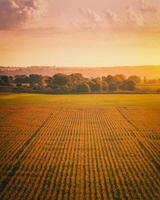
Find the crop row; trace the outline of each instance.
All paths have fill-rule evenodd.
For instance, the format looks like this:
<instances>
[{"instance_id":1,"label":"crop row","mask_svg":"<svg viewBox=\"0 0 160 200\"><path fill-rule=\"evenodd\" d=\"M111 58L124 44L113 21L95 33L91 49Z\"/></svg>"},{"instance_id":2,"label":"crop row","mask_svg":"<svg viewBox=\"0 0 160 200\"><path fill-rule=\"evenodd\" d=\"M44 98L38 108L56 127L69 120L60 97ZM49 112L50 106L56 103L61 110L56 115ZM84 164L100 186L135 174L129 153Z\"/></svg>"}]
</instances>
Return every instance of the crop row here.
<instances>
[{"instance_id":1,"label":"crop row","mask_svg":"<svg viewBox=\"0 0 160 200\"><path fill-rule=\"evenodd\" d=\"M158 200L160 195L160 185L159 164L160 159L158 150L160 142L147 136L153 131L157 138L160 136L160 132L157 126L156 116L159 114L158 111L149 111L153 113L150 118L151 123L147 125L148 119L138 114L138 108L134 110L130 109L122 108L92 109L66 109L40 108L34 109L34 115L32 109L28 110L25 106L23 110L13 114L11 118L16 117L25 112L27 117L21 117L24 127L13 120L9 121L7 115L2 128L3 135L13 133L4 128L4 125L7 127L12 123L15 131L17 126L25 129L27 134L20 133L16 136L10 136L8 140L12 140L7 148L3 147L0 152L2 156L0 162L2 163L0 175L1 183L0 199L6 200L41 199L45 200L58 199L141 199ZM143 113L148 112L144 108ZM31 122L33 126L27 125ZM143 125L140 124L143 120Z\"/></svg>"}]
</instances>

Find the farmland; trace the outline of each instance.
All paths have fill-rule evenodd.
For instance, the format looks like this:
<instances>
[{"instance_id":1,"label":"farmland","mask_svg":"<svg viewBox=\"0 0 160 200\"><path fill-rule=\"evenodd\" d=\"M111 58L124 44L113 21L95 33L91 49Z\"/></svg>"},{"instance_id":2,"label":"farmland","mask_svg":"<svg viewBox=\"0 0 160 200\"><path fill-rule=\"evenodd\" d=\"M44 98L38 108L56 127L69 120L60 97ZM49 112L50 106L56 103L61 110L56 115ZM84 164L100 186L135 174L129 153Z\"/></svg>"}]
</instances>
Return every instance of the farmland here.
<instances>
[{"instance_id":1,"label":"farmland","mask_svg":"<svg viewBox=\"0 0 160 200\"><path fill-rule=\"evenodd\" d=\"M154 83L150 84L138 84L136 88L141 91L148 92L153 92L160 91L160 84L158 83L159 84L156 83L152 84Z\"/></svg>"},{"instance_id":2,"label":"farmland","mask_svg":"<svg viewBox=\"0 0 160 200\"><path fill-rule=\"evenodd\" d=\"M40 200L63 199L103 199L120 200L126 199L159 200L160 192L160 95L72 95L59 95L9 94L0 94L0 199L7 200L25 200L36 199Z\"/></svg>"}]
</instances>

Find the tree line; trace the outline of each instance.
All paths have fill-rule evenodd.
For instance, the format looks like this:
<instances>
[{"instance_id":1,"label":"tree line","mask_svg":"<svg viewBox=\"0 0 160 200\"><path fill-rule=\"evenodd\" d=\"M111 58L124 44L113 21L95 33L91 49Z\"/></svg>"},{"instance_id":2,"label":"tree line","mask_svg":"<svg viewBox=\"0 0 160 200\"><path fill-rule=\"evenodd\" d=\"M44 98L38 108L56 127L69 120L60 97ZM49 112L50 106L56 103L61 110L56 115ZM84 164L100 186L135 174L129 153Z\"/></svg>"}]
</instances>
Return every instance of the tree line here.
<instances>
[{"instance_id":1,"label":"tree line","mask_svg":"<svg viewBox=\"0 0 160 200\"><path fill-rule=\"evenodd\" d=\"M53 93L86 93L101 93L117 91L134 91L136 87L136 84L141 82L141 81L140 77L136 76L136 75L128 77L128 78L122 74L115 75L111 75L94 78L89 78L83 77L83 75L79 73L76 73L68 75L60 73L58 73L51 77L47 76L44 76L36 74L32 74L28 76L26 75L16 75L15 77L2 75L0 77L0 85L3 86L13 86L13 85L17 87L27 87L31 88L35 90L43 90L48 89L52 90Z\"/></svg>"}]
</instances>

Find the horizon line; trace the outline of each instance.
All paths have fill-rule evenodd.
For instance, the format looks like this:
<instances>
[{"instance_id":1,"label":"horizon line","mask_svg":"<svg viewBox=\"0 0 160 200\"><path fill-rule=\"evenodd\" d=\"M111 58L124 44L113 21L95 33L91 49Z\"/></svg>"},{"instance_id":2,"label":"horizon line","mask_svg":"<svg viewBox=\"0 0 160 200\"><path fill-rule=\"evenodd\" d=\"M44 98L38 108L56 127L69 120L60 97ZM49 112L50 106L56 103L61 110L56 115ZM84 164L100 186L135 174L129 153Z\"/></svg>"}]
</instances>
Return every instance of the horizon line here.
<instances>
[{"instance_id":1,"label":"horizon line","mask_svg":"<svg viewBox=\"0 0 160 200\"><path fill-rule=\"evenodd\" d=\"M0 67L8 68L6 67L12 68L10 67L18 68L22 68L37 67L48 67L63 68L113 68L120 67L118 68L123 67L160 67L160 64L145 64L141 65L120 65L106 66L102 65L104 66L94 66L88 65L84 66L83 64L83 66L77 65L66 66L50 65L32 65L20 66L12 65L14 66L8 65L0 65Z\"/></svg>"}]
</instances>

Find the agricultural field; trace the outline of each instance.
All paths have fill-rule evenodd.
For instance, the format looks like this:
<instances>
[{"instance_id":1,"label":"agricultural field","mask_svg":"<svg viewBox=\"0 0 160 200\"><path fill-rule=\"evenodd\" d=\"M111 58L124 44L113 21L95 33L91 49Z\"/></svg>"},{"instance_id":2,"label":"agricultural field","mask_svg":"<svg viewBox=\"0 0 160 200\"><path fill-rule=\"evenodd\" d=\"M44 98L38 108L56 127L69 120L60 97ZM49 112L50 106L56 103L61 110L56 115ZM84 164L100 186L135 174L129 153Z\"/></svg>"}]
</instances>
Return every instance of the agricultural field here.
<instances>
[{"instance_id":1,"label":"agricultural field","mask_svg":"<svg viewBox=\"0 0 160 200\"><path fill-rule=\"evenodd\" d=\"M0 200L34 200L77 199L81 200L85 199L132 200L160 200L160 99L160 95L72 95L45 95L23 94L0 94Z\"/></svg>"},{"instance_id":2,"label":"agricultural field","mask_svg":"<svg viewBox=\"0 0 160 200\"><path fill-rule=\"evenodd\" d=\"M147 92L160 92L160 84L158 83L154 83L150 84L138 84L136 88L140 91Z\"/></svg>"}]
</instances>

